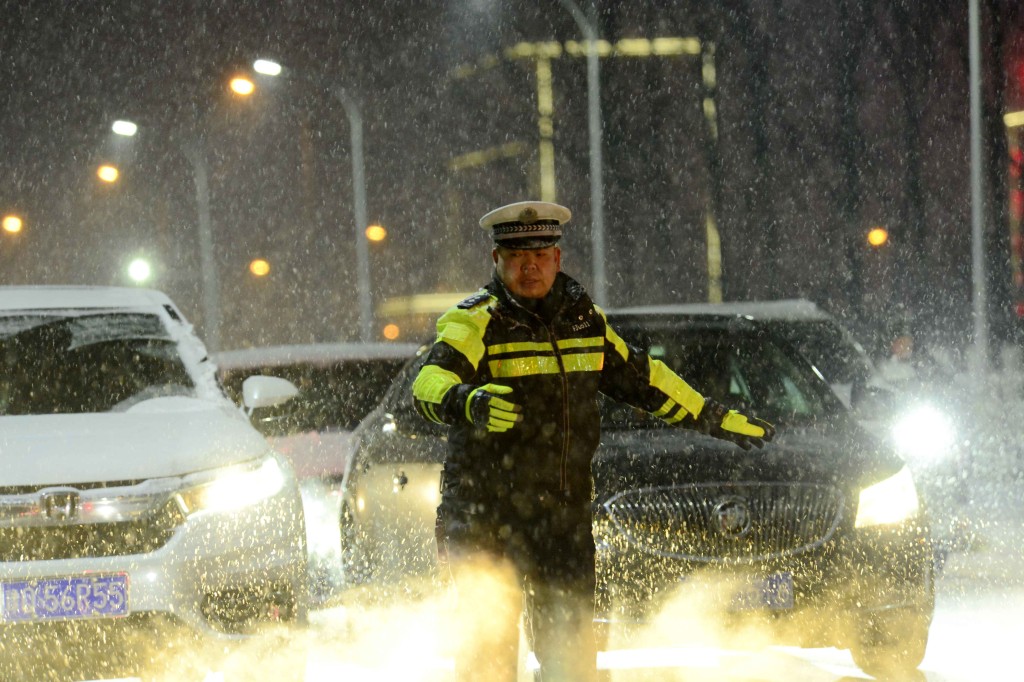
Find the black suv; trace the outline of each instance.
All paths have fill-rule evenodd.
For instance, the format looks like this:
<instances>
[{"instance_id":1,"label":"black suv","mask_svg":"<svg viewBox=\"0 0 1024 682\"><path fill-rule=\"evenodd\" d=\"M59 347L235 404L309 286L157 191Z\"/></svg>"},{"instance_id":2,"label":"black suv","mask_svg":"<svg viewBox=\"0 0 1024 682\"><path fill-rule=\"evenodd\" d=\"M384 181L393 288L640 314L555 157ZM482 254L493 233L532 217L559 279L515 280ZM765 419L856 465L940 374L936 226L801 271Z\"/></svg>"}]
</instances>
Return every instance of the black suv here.
<instances>
[{"instance_id":1,"label":"black suv","mask_svg":"<svg viewBox=\"0 0 1024 682\"><path fill-rule=\"evenodd\" d=\"M762 450L747 451L693 431L669 427L637 409L607 400L603 407L603 439L592 466L595 480L594 535L597 548L599 621L625 630L667 615L681 590L696 589L713 600L722 623L748 624L750 617L769 628L776 640L800 645L849 647L858 665L871 674L911 670L923 660L934 603L933 552L927 519L910 471L895 453L867 434L803 356L761 324L743 317L702 314L612 314L608 320L621 336L646 348L707 396L776 424L778 436ZM413 413L408 390L422 359L402 372L381 405L358 427L356 449L342 484L356 569L369 578L387 579L403 572L430 571L434 549L432 534L438 475L445 450L444 433Z\"/></svg>"}]
</instances>

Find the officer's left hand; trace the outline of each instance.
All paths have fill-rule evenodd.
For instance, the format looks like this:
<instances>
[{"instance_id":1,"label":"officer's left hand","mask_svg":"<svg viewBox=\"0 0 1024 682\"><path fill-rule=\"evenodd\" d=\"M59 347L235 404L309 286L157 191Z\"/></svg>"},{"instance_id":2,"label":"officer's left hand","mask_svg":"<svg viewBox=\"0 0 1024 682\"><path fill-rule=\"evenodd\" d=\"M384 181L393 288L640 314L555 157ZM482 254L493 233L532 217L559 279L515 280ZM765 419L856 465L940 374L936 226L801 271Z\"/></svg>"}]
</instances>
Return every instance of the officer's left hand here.
<instances>
[{"instance_id":1,"label":"officer's left hand","mask_svg":"<svg viewBox=\"0 0 1024 682\"><path fill-rule=\"evenodd\" d=\"M753 446L760 448L773 439L775 432L774 427L767 422L756 418L749 418L734 410L729 410L716 401L706 398L704 406L696 419L696 429L711 436L735 443L745 450L749 450Z\"/></svg>"},{"instance_id":2,"label":"officer's left hand","mask_svg":"<svg viewBox=\"0 0 1024 682\"><path fill-rule=\"evenodd\" d=\"M504 432L510 429L523 420L522 409L519 405L503 399L500 395L510 395L514 390L510 387L498 384L487 384L476 388L469 393L466 402L466 418L477 427L484 428L491 432Z\"/></svg>"}]
</instances>

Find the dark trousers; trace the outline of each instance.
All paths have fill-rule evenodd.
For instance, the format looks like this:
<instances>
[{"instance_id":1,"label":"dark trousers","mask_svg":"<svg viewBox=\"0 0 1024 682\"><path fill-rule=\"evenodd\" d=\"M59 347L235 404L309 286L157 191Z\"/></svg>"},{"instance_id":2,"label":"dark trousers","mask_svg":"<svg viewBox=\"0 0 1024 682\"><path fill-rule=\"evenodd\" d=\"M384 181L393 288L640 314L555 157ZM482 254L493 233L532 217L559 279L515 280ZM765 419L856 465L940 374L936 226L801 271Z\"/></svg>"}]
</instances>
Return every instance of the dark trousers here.
<instances>
[{"instance_id":1,"label":"dark trousers","mask_svg":"<svg viewBox=\"0 0 1024 682\"><path fill-rule=\"evenodd\" d=\"M460 642L456 656L456 679L460 681L516 682L518 666L525 660L525 652L519 652L519 622L522 615L528 642L541 666L537 679L547 682L592 682L597 680L594 617L595 568L590 509L556 505L525 520L514 515L471 516L439 513L437 526L438 554L451 571L457 598L455 638Z\"/></svg>"}]
</instances>

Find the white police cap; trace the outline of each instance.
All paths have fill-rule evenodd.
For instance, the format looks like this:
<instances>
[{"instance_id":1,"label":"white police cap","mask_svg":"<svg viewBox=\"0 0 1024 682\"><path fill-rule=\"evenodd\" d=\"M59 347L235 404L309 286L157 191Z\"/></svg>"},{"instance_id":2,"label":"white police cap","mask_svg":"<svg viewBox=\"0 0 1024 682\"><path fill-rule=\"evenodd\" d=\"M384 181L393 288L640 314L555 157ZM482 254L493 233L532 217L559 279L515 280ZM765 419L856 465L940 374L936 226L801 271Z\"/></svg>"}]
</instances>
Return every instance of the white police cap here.
<instances>
[{"instance_id":1,"label":"white police cap","mask_svg":"<svg viewBox=\"0 0 1024 682\"><path fill-rule=\"evenodd\" d=\"M551 202L525 201L506 205L488 212L479 221L480 226L491 231L495 244L512 248L527 249L545 248L556 244L562 235L562 226L570 220L572 214L568 208Z\"/></svg>"}]
</instances>

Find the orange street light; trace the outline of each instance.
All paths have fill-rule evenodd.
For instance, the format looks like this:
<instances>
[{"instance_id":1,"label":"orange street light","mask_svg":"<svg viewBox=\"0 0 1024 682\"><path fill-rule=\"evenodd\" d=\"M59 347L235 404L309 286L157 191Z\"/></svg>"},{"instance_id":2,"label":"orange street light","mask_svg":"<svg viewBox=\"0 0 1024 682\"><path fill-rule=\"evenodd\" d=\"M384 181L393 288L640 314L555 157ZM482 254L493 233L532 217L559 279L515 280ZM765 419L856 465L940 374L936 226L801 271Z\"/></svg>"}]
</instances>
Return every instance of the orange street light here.
<instances>
[{"instance_id":1,"label":"orange street light","mask_svg":"<svg viewBox=\"0 0 1024 682\"><path fill-rule=\"evenodd\" d=\"M257 258L250 261L249 268L250 273L256 277L263 277L269 274L271 268L268 260Z\"/></svg>"},{"instance_id":2,"label":"orange street light","mask_svg":"<svg viewBox=\"0 0 1024 682\"><path fill-rule=\"evenodd\" d=\"M98 167L97 172L98 178L104 182L109 183L113 183L117 181L119 174L118 168L110 164L105 164Z\"/></svg>"},{"instance_id":3,"label":"orange street light","mask_svg":"<svg viewBox=\"0 0 1024 682\"><path fill-rule=\"evenodd\" d=\"M877 248L882 246L888 242L889 235L887 230L883 227L874 227L868 232L867 237L868 243L872 246Z\"/></svg>"},{"instance_id":4,"label":"orange street light","mask_svg":"<svg viewBox=\"0 0 1024 682\"><path fill-rule=\"evenodd\" d=\"M244 77L235 77L230 81L229 86L232 91L241 96L250 96L255 90L255 85L252 80Z\"/></svg>"},{"instance_id":5,"label":"orange street light","mask_svg":"<svg viewBox=\"0 0 1024 682\"><path fill-rule=\"evenodd\" d=\"M383 226L374 224L367 227L365 233L367 239L373 242L379 242L384 240L387 235L387 231Z\"/></svg>"},{"instance_id":6,"label":"orange street light","mask_svg":"<svg viewBox=\"0 0 1024 682\"><path fill-rule=\"evenodd\" d=\"M4 217L2 221L2 227L4 231L10 234L19 234L23 228L23 222L21 218L12 214Z\"/></svg>"},{"instance_id":7,"label":"orange street light","mask_svg":"<svg viewBox=\"0 0 1024 682\"><path fill-rule=\"evenodd\" d=\"M392 323L385 326L382 331L384 337L389 340L394 340L398 338L400 334L400 328L395 324Z\"/></svg>"}]
</instances>

